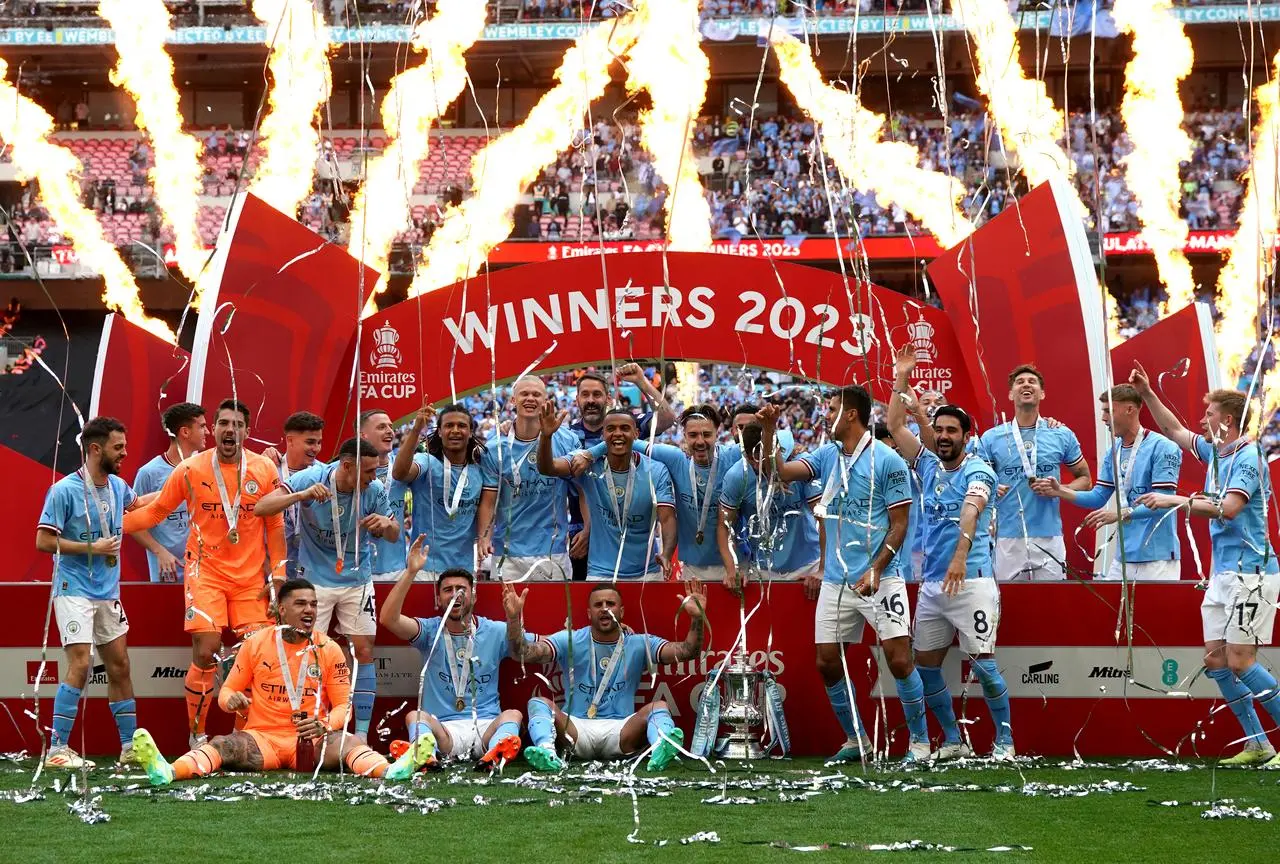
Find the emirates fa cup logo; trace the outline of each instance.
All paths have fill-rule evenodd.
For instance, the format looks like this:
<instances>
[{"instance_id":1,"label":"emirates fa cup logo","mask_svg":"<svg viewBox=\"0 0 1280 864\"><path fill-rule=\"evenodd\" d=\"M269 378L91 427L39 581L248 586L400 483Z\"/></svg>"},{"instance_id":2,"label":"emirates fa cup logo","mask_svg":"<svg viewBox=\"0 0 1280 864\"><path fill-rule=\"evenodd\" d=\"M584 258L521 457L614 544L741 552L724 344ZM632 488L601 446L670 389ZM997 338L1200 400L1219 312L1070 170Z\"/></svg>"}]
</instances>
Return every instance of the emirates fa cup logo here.
<instances>
[{"instance_id":1,"label":"emirates fa cup logo","mask_svg":"<svg viewBox=\"0 0 1280 864\"><path fill-rule=\"evenodd\" d=\"M373 366L378 369L397 368L401 362L402 356L396 345L400 338L398 331L390 325L388 321L384 321L384 325L372 332L375 346L370 357Z\"/></svg>"},{"instance_id":2,"label":"emirates fa cup logo","mask_svg":"<svg viewBox=\"0 0 1280 864\"><path fill-rule=\"evenodd\" d=\"M917 362L931 364L937 360L938 351L933 342L933 337L936 331L933 325L922 318L907 325L909 337Z\"/></svg>"}]
</instances>

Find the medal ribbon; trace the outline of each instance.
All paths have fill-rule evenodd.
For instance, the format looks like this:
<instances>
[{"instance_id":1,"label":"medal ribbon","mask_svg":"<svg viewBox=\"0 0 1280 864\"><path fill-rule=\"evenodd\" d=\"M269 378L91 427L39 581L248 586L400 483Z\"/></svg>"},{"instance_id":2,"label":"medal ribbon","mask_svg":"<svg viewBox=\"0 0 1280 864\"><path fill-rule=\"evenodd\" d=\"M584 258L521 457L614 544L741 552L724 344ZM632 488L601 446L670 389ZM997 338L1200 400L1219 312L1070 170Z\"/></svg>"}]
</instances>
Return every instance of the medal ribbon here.
<instances>
[{"instance_id":1,"label":"medal ribbon","mask_svg":"<svg viewBox=\"0 0 1280 864\"><path fill-rule=\"evenodd\" d=\"M305 682L307 678L307 655L313 650L309 640L307 646L302 649L300 660L298 674L295 681L290 669L281 628L277 628L275 638L281 673L292 710L297 713L301 708Z\"/></svg>"},{"instance_id":2,"label":"medal ribbon","mask_svg":"<svg viewBox=\"0 0 1280 864\"><path fill-rule=\"evenodd\" d=\"M242 486L241 480L246 468L246 458L242 448L236 475L236 481L237 489L234 502L229 501L226 487L217 455L217 447L210 449L211 463L216 486L228 525L228 535L236 531L240 507Z\"/></svg>"},{"instance_id":3,"label":"medal ribbon","mask_svg":"<svg viewBox=\"0 0 1280 864\"><path fill-rule=\"evenodd\" d=\"M1038 430L1040 423L1039 418L1032 430L1031 447L1031 453L1029 458L1028 456L1021 430L1016 418L1008 422L1011 438L1017 442L1016 450L1023 468L1023 473L1028 480L1035 479L1038 462Z\"/></svg>"},{"instance_id":4,"label":"medal ribbon","mask_svg":"<svg viewBox=\"0 0 1280 864\"><path fill-rule=\"evenodd\" d=\"M1132 469L1144 440L1146 430L1140 425L1134 443L1130 449L1129 459L1118 468L1120 476L1117 486L1121 493L1121 500L1124 506L1130 506L1130 497L1135 473ZM1123 441L1118 441L1117 446L1117 462L1119 462L1119 456L1123 448Z\"/></svg>"},{"instance_id":5,"label":"medal ribbon","mask_svg":"<svg viewBox=\"0 0 1280 864\"><path fill-rule=\"evenodd\" d=\"M843 447L836 441L838 448L836 469L829 476L819 504L814 508L816 517L824 519L828 517L828 509L830 505L840 491L846 491L848 487L848 474L871 442L871 432L864 432L851 457L845 457Z\"/></svg>"},{"instance_id":6,"label":"medal ribbon","mask_svg":"<svg viewBox=\"0 0 1280 864\"><path fill-rule=\"evenodd\" d=\"M507 447L511 460L511 485L518 492L522 482L522 470L530 450L532 446L536 445L536 439L532 443L521 441L519 443L526 445L523 451L517 456L514 422L508 436Z\"/></svg>"},{"instance_id":7,"label":"medal ribbon","mask_svg":"<svg viewBox=\"0 0 1280 864\"><path fill-rule=\"evenodd\" d=\"M336 560L335 571L341 574L345 564L345 539L342 532L340 507L338 501L338 491L336 485L336 468L329 472L327 479L330 495L329 503L336 553Z\"/></svg>"},{"instance_id":8,"label":"medal ribbon","mask_svg":"<svg viewBox=\"0 0 1280 864\"><path fill-rule=\"evenodd\" d=\"M705 537L705 530L710 510L710 505L714 496L712 492L714 486L718 462L718 446L713 445L711 462L707 478L706 491L700 503L698 498L697 470L695 461L690 457L688 462L690 486L695 509L698 513L697 537Z\"/></svg>"},{"instance_id":9,"label":"medal ribbon","mask_svg":"<svg viewBox=\"0 0 1280 864\"><path fill-rule=\"evenodd\" d=\"M456 704L460 708L465 705L465 695L471 678L471 660L474 650L475 630L474 618L468 627L467 637L461 658L457 658L454 643L454 635L446 630L446 635L449 644L448 665L455 693ZM455 658L461 662L455 664ZM444 628L444 620L441 627Z\"/></svg>"},{"instance_id":10,"label":"medal ribbon","mask_svg":"<svg viewBox=\"0 0 1280 864\"><path fill-rule=\"evenodd\" d=\"M442 504L448 516L452 519L456 514L460 505L463 493L466 488L469 466L464 464L457 486L453 491L452 500L450 500L450 490L452 483L452 474L453 466L447 456L442 456L443 464L443 485Z\"/></svg>"},{"instance_id":11,"label":"medal ribbon","mask_svg":"<svg viewBox=\"0 0 1280 864\"><path fill-rule=\"evenodd\" d=\"M593 719L598 712L599 703L609 683L615 675L615 670L618 666L625 647L626 632L620 631L618 641L609 658L608 667L599 679L591 702L588 708L588 717ZM596 643L594 637L591 637L591 663L592 675L598 675L598 663L595 649Z\"/></svg>"},{"instance_id":12,"label":"medal ribbon","mask_svg":"<svg viewBox=\"0 0 1280 864\"><path fill-rule=\"evenodd\" d=\"M94 508L97 512L100 533L104 537L116 536L112 526L110 514L114 512L115 506L115 496L108 477L106 488L107 503L109 508L107 513L103 512L102 502L96 486L88 475L87 468L82 468L79 472L86 490L93 499Z\"/></svg>"},{"instance_id":13,"label":"medal ribbon","mask_svg":"<svg viewBox=\"0 0 1280 864\"><path fill-rule=\"evenodd\" d=\"M627 520L632 501L637 459L635 454L628 454L629 460L626 485L622 501L617 501L614 493L613 470L609 465L606 457L602 457L605 461L604 470L605 494L610 503L611 510L618 519L619 533L619 546L614 569L615 579L621 565L621 560L627 537Z\"/></svg>"}]
</instances>

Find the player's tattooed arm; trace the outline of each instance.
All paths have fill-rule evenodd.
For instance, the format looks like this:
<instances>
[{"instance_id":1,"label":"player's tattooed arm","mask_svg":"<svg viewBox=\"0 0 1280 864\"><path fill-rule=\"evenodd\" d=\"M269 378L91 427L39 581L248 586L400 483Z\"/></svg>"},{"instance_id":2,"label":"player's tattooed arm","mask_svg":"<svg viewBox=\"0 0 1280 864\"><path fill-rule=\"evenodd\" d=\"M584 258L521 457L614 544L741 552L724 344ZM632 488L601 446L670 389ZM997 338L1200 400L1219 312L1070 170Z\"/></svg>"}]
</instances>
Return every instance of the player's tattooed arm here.
<instances>
[{"instance_id":1,"label":"player's tattooed arm","mask_svg":"<svg viewBox=\"0 0 1280 864\"><path fill-rule=\"evenodd\" d=\"M690 619L689 630L684 640L678 643L667 642L659 653L659 663L674 663L695 659L701 656L703 643L704 619L707 599L699 579L693 579L686 583L687 595L683 597L682 611L688 614Z\"/></svg>"},{"instance_id":2,"label":"player's tattooed arm","mask_svg":"<svg viewBox=\"0 0 1280 864\"><path fill-rule=\"evenodd\" d=\"M211 744L219 753L223 761L223 768L253 771L262 771L264 767L263 757L254 738L243 732L234 732L229 735L214 738Z\"/></svg>"},{"instance_id":3,"label":"player's tattooed arm","mask_svg":"<svg viewBox=\"0 0 1280 864\"><path fill-rule=\"evenodd\" d=\"M412 483L419 475L419 467L413 460L421 434L434 418L435 409L427 403L416 414L410 429L403 437L390 471L393 480L407 484Z\"/></svg>"},{"instance_id":4,"label":"player's tattooed arm","mask_svg":"<svg viewBox=\"0 0 1280 864\"><path fill-rule=\"evenodd\" d=\"M541 639L531 642L527 639L522 622L523 611L528 589L517 593L510 583L503 581L502 586L502 599L507 622L507 635L510 656L519 662L542 663L550 662L554 656L549 643Z\"/></svg>"},{"instance_id":5,"label":"player's tattooed arm","mask_svg":"<svg viewBox=\"0 0 1280 864\"><path fill-rule=\"evenodd\" d=\"M866 596L873 594L878 590L880 577L890 565L903 546L906 538L910 509L908 501L890 508L888 512L889 526L885 539L873 560L870 569L855 585L855 590Z\"/></svg>"}]
</instances>

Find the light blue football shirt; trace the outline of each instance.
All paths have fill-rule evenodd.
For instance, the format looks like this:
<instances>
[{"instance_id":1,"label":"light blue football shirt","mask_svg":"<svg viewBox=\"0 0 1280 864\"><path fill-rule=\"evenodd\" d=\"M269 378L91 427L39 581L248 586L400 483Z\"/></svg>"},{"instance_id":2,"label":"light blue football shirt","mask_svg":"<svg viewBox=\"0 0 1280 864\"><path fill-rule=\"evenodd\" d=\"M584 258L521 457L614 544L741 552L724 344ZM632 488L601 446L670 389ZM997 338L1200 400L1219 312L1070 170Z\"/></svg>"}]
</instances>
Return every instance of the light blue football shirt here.
<instances>
[{"instance_id":1,"label":"light blue football shirt","mask_svg":"<svg viewBox=\"0 0 1280 864\"><path fill-rule=\"evenodd\" d=\"M619 644L598 642L592 638L592 628L588 626L570 632L563 630L542 638L549 643L554 653L552 662L559 665L565 676L564 686L568 701L565 713L578 718L585 717L598 689L604 679L604 688L597 706L597 719L625 719L635 712L636 693L651 662L658 665L659 653L668 640L647 634L625 633L620 637L624 640L619 662L613 665L612 658Z\"/></svg>"},{"instance_id":2,"label":"light blue football shirt","mask_svg":"<svg viewBox=\"0 0 1280 864\"><path fill-rule=\"evenodd\" d=\"M1008 423L1003 423L982 434L979 454L995 471L998 485L1008 485L1008 490L996 503L996 537L1001 538L1042 538L1062 536L1062 528L1059 499L1035 494L1030 488L1018 450L1020 442ZM1034 473L1036 477L1059 477L1062 466L1073 466L1084 458L1075 433L1064 426L1050 428L1040 419L1035 427L1020 429L1021 446L1029 461L1034 457Z\"/></svg>"},{"instance_id":3,"label":"light blue football shirt","mask_svg":"<svg viewBox=\"0 0 1280 864\"><path fill-rule=\"evenodd\" d=\"M947 471L935 453L923 447L915 463L923 490L924 539L922 546L924 557L922 580L928 582L942 582L959 541L960 531L959 523L966 496L971 493L983 495L987 502L980 513L966 560L966 579L993 577L989 530L992 508L990 503L995 494L996 479L991 467L978 457L967 456L955 470Z\"/></svg>"},{"instance_id":4,"label":"light blue football shirt","mask_svg":"<svg viewBox=\"0 0 1280 864\"><path fill-rule=\"evenodd\" d=\"M496 718L500 712L498 667L509 652L505 623L478 616L474 617L476 629L470 664L471 672L464 689L464 707L459 710L453 675L464 675L463 659L466 653L467 636L442 632L433 654L431 649L444 620L439 616L430 618L416 618L420 631L409 643L419 651L425 660L430 653L423 689L421 708L443 721L471 718L473 703L477 718ZM535 638L527 635L530 642Z\"/></svg>"},{"instance_id":5,"label":"light blue football shirt","mask_svg":"<svg viewBox=\"0 0 1280 864\"><path fill-rule=\"evenodd\" d=\"M465 483L457 509L451 518L444 503L444 462L427 453L418 453L413 460L420 470L410 487L413 497L414 534L425 535L430 544L426 569L436 573L455 568L473 572L477 569L474 550L477 534L478 505L484 488L496 488L497 480L486 471L482 463L451 466L450 507L459 483Z\"/></svg>"},{"instance_id":6,"label":"light blue football shirt","mask_svg":"<svg viewBox=\"0 0 1280 864\"><path fill-rule=\"evenodd\" d=\"M373 559L372 535L362 529L359 533L361 548L357 567L355 526L358 520L354 503L354 493L339 492L337 496L339 511L339 529L344 537L343 568L341 574L336 571L338 556L330 501L309 500L298 504L299 574L319 587L349 587L363 584L371 579ZM329 486L331 476L339 468L339 462L315 464L291 475L284 485L289 492L302 491L317 483ZM359 518L372 514L390 516L386 492L380 481L375 479L360 493Z\"/></svg>"},{"instance_id":7,"label":"light blue football shirt","mask_svg":"<svg viewBox=\"0 0 1280 864\"><path fill-rule=\"evenodd\" d=\"M826 545L824 581L853 585L865 574L884 543L889 527L889 510L896 506L909 506L911 499L909 468L901 456L882 442L872 441L853 463L838 442L830 442L799 456L825 493L829 482L834 482L835 494L829 505L825 523ZM900 548L881 577L901 576L903 552Z\"/></svg>"},{"instance_id":8,"label":"light blue football shirt","mask_svg":"<svg viewBox=\"0 0 1280 864\"><path fill-rule=\"evenodd\" d=\"M1234 491L1246 496L1247 503L1233 520L1210 520L1210 532L1213 560L1213 572L1274 573L1280 572L1267 532L1266 508L1272 493L1268 476L1265 472L1265 466L1256 443L1243 439L1238 439L1215 456L1213 446L1202 436L1195 436L1195 456L1207 465L1206 490L1222 495Z\"/></svg>"},{"instance_id":9,"label":"light blue football shirt","mask_svg":"<svg viewBox=\"0 0 1280 864\"><path fill-rule=\"evenodd\" d=\"M175 571L176 581L182 581L184 576L185 555L189 529L189 519L185 499L160 523L149 530L153 538L170 552L177 560ZM134 492L140 497L159 491L176 466L170 464L164 454L160 454L139 468L134 481ZM146 550L150 582L161 582L157 559L151 551Z\"/></svg>"},{"instance_id":10,"label":"light blue football shirt","mask_svg":"<svg viewBox=\"0 0 1280 864\"><path fill-rule=\"evenodd\" d=\"M516 557L536 557L567 554L569 521L568 500L568 482L561 478L542 475L537 468L538 438L527 441L511 436L498 436L489 441L483 462L486 474L497 478L498 496L493 542L495 554ZM578 449L578 437L562 426L552 437L553 457L564 457Z\"/></svg>"},{"instance_id":11,"label":"light blue football shirt","mask_svg":"<svg viewBox=\"0 0 1280 864\"><path fill-rule=\"evenodd\" d=\"M387 491L388 513L400 526L400 536L396 541L390 541L379 538L372 538L373 551L372 574L397 574L406 568L407 550L410 540L405 524L405 509L408 486L393 479L390 475L390 465L378 467L376 476Z\"/></svg>"},{"instance_id":12,"label":"light blue football shirt","mask_svg":"<svg viewBox=\"0 0 1280 864\"><path fill-rule=\"evenodd\" d=\"M90 543L103 536L103 521L108 536L121 534L124 511L132 504L136 497L130 486L118 475L107 475L107 484L91 492L80 471L58 480L48 491L37 525L71 541ZM95 600L112 600L120 597L120 567L118 558L113 566L108 565L106 555L68 555L55 556L54 591L56 596L80 597ZM91 508L100 507L101 519Z\"/></svg>"},{"instance_id":13,"label":"light blue football shirt","mask_svg":"<svg viewBox=\"0 0 1280 864\"><path fill-rule=\"evenodd\" d=\"M747 546L749 556L762 570L779 573L791 573L807 567L820 558L818 526L809 505L821 499L822 488L817 482L789 483L773 492L764 520L760 518L758 508L766 493L756 472L746 459L741 459L727 474L721 488L721 503L737 510L739 516L736 537ZM761 543L765 537L770 538L768 543Z\"/></svg>"},{"instance_id":14,"label":"light blue football shirt","mask_svg":"<svg viewBox=\"0 0 1280 864\"><path fill-rule=\"evenodd\" d=\"M662 464L638 453L632 453L635 468L629 507L622 506L628 481L628 472L613 471L604 455L597 459L576 482L582 492L581 499L590 513L590 528L587 577L613 578L616 566L618 579L637 579L660 574L658 564L654 562L650 537L659 538L661 529L657 526L657 507L676 505L670 475ZM625 531L619 528L618 509L625 510Z\"/></svg>"},{"instance_id":15,"label":"light blue football shirt","mask_svg":"<svg viewBox=\"0 0 1280 864\"><path fill-rule=\"evenodd\" d=\"M1123 529L1125 562L1137 563L1180 559L1180 545L1177 534L1177 518L1162 510L1154 510L1136 504L1137 499L1152 491L1176 493L1183 452L1173 441L1158 433L1146 431L1136 454L1118 438L1112 447L1118 454L1121 475L1125 476L1131 459L1133 475L1123 506L1134 508ZM1093 489L1076 495L1072 503L1090 509L1097 509L1105 505L1116 489L1115 470L1109 453L1101 461L1098 480Z\"/></svg>"}]
</instances>

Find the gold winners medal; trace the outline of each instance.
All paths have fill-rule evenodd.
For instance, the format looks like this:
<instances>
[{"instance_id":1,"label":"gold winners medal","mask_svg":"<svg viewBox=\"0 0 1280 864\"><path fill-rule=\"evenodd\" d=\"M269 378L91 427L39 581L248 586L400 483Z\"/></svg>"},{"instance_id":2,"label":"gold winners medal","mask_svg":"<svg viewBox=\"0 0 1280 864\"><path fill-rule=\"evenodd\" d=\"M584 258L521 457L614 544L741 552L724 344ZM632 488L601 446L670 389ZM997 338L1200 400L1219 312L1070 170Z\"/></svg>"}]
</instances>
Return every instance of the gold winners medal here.
<instances>
[{"instance_id":1,"label":"gold winners medal","mask_svg":"<svg viewBox=\"0 0 1280 864\"><path fill-rule=\"evenodd\" d=\"M587 717L590 719L595 719L597 715L598 711L596 704L590 704L587 710Z\"/></svg>"},{"instance_id":2,"label":"gold winners medal","mask_svg":"<svg viewBox=\"0 0 1280 864\"><path fill-rule=\"evenodd\" d=\"M456 709L462 711L465 707L465 701L463 697L458 697L455 702Z\"/></svg>"},{"instance_id":3,"label":"gold winners medal","mask_svg":"<svg viewBox=\"0 0 1280 864\"><path fill-rule=\"evenodd\" d=\"M115 555L106 556L106 563L108 567L115 567L118 563L118 559Z\"/></svg>"},{"instance_id":4,"label":"gold winners medal","mask_svg":"<svg viewBox=\"0 0 1280 864\"><path fill-rule=\"evenodd\" d=\"M344 567L344 563L342 559L337 559L335 566L335 572L339 574L343 572Z\"/></svg>"},{"instance_id":5,"label":"gold winners medal","mask_svg":"<svg viewBox=\"0 0 1280 864\"><path fill-rule=\"evenodd\" d=\"M238 530L239 529L233 528L228 531L227 536L228 541L232 544L238 544L240 538Z\"/></svg>"},{"instance_id":6,"label":"gold winners medal","mask_svg":"<svg viewBox=\"0 0 1280 864\"><path fill-rule=\"evenodd\" d=\"M705 539L705 535L703 531L699 530L696 534L695 539L696 544L701 545L703 544Z\"/></svg>"}]
</instances>

